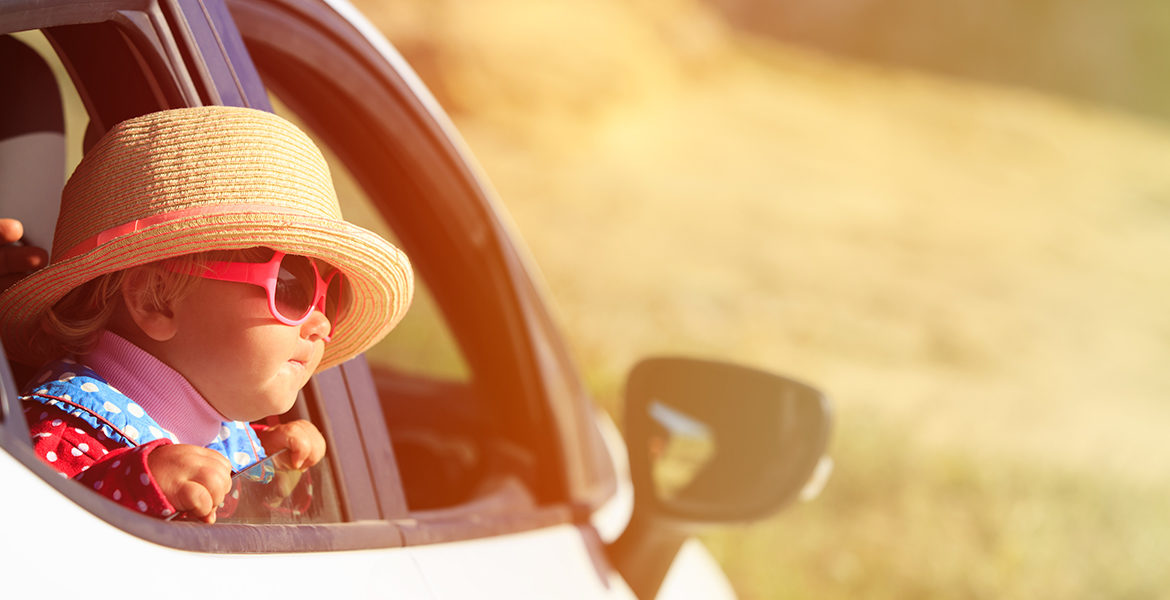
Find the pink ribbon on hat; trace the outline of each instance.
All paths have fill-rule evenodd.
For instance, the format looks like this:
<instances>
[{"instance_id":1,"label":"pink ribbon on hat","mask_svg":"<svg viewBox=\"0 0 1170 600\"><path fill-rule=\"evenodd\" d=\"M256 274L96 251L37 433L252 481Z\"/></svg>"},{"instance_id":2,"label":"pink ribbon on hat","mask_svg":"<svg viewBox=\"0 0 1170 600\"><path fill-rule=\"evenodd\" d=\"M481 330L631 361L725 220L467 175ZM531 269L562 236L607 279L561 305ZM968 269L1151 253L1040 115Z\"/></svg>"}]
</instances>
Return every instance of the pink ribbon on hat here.
<instances>
[{"instance_id":1,"label":"pink ribbon on hat","mask_svg":"<svg viewBox=\"0 0 1170 600\"><path fill-rule=\"evenodd\" d=\"M156 226L193 217L258 212L303 215L303 212L284 207L274 206L270 204L234 204L230 205L204 206L174 211L134 220L105 230L77 244L53 262L65 260L81 255L117 238Z\"/></svg>"}]
</instances>

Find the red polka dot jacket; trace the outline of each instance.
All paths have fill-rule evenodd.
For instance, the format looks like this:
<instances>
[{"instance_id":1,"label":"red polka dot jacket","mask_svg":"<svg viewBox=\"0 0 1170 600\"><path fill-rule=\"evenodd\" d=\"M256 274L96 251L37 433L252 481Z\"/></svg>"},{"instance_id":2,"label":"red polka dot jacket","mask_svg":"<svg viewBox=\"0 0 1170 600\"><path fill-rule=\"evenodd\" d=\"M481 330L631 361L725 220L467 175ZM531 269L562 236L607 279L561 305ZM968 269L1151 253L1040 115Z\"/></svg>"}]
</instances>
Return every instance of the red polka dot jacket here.
<instances>
[{"instance_id":1,"label":"red polka dot jacket","mask_svg":"<svg viewBox=\"0 0 1170 600\"><path fill-rule=\"evenodd\" d=\"M163 518L173 515L176 509L165 497L150 472L147 457L157 447L178 442L174 435L162 428L136 403L110 385L93 371L75 362L66 360L53 363L34 379L34 384L22 399L35 453L66 477L71 478L122 505L148 515ZM227 456L236 471L264 457L264 450L251 427L241 422L226 422L213 442L205 446ZM230 513L233 503L230 496L218 513L221 517ZM271 471L262 477L271 478Z\"/></svg>"}]
</instances>

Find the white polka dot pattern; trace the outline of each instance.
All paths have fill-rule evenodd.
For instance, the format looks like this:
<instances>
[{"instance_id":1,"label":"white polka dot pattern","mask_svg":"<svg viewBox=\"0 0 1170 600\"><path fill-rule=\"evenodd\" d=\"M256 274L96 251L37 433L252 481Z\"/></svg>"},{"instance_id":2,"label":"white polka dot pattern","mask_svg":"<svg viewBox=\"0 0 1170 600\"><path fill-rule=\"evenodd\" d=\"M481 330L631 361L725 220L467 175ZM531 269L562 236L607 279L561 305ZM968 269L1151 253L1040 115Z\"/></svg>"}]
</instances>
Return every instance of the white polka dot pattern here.
<instances>
[{"instance_id":1,"label":"white polka dot pattern","mask_svg":"<svg viewBox=\"0 0 1170 600\"><path fill-rule=\"evenodd\" d=\"M26 415L39 403L53 408L40 411L40 420L26 418L31 425L40 428L31 437L42 442L38 453L63 476L82 480L96 491L132 509L156 516L166 516L168 503L146 470L145 454L134 451L119 450L116 458L107 462L106 457L116 445L133 448L163 440L180 443L175 436L157 423L143 407L110 386L89 368L80 365L60 362L51 365L39 379L43 382L33 395L23 397ZM247 423L231 421L222 424L216 440L206 446L229 458L236 470L256 462L264 455L262 445ZM271 472L266 472L257 479L264 482L272 477Z\"/></svg>"}]
</instances>

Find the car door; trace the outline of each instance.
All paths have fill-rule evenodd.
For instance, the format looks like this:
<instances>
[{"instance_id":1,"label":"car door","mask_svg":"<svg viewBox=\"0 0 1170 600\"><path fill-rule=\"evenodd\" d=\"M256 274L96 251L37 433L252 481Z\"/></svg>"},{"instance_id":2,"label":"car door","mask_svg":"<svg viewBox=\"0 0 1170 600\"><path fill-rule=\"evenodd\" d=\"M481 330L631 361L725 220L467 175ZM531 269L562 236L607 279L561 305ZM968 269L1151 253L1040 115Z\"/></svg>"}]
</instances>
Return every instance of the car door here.
<instances>
[{"instance_id":1,"label":"car door","mask_svg":"<svg viewBox=\"0 0 1170 600\"><path fill-rule=\"evenodd\" d=\"M281 522L241 522L213 526L160 522L131 513L57 476L31 453L15 393L22 372L3 363L3 426L0 430L0 474L16 491L4 500L4 535L31 542L20 549L5 544L5 561L34 577L51 577L56 567L28 557L49 555L58 540L80 537L116 554L118 561L142 567L147 582L185 597L230 588L301 594L315 587L348 596L478 597L632 597L605 557L601 538L589 520L615 493L615 476L589 407L524 265L483 183L461 151L452 130L404 65L341 6L315 2L28 2L0 4L0 33L24 32L18 40L58 65L61 98L74 97L82 116L67 111L62 139L68 164L114 122L162 108L215 103L268 108L271 89L281 110L316 134L360 199L346 203L346 215L394 238L412 256L423 287L414 322L371 354L314 377L293 412L318 424L329 441L329 458L315 475L315 510ZM90 581L69 579L53 592L81 592ZM205 573L176 590L173 572ZM49 206L33 206L27 220L51 219ZM310 566L327 567L328 578L306 578ZM23 79L4 82L9 91L23 84Z\"/></svg>"}]
</instances>

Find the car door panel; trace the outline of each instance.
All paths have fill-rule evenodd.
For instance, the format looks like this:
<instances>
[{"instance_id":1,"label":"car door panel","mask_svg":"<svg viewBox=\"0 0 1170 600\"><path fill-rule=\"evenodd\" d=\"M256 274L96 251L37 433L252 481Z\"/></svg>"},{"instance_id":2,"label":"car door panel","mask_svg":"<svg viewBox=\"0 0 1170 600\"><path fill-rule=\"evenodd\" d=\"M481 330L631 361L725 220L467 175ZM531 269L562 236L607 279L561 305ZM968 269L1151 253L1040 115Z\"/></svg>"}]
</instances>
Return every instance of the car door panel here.
<instances>
[{"instance_id":1,"label":"car door panel","mask_svg":"<svg viewBox=\"0 0 1170 600\"><path fill-rule=\"evenodd\" d=\"M413 558L405 548L386 548L341 552L263 552L263 545L254 552L229 555L187 551L156 544L128 532L81 507L10 454L0 450L0 477L7 490L20 490L14 494L7 494L0 515L0 528L7 542L0 546L0 564L20 567L18 572L8 571L11 597L103 597L118 589L129 595L136 590L148 590L167 598L213 598L232 590L269 597L374 598L386 597L424 599L434 598ZM200 528L211 533L222 527L172 522L170 529ZM128 510L91 494L116 514ZM235 526L231 528L250 528L262 540L265 526ZM62 479L64 485L77 485Z\"/></svg>"},{"instance_id":2,"label":"car door panel","mask_svg":"<svg viewBox=\"0 0 1170 600\"><path fill-rule=\"evenodd\" d=\"M451 600L465 598L549 598L568 599L577 598L634 600L633 594L605 559L601 543L591 528L566 524L519 533L412 548L411 552L429 586L438 600Z\"/></svg>"}]
</instances>

